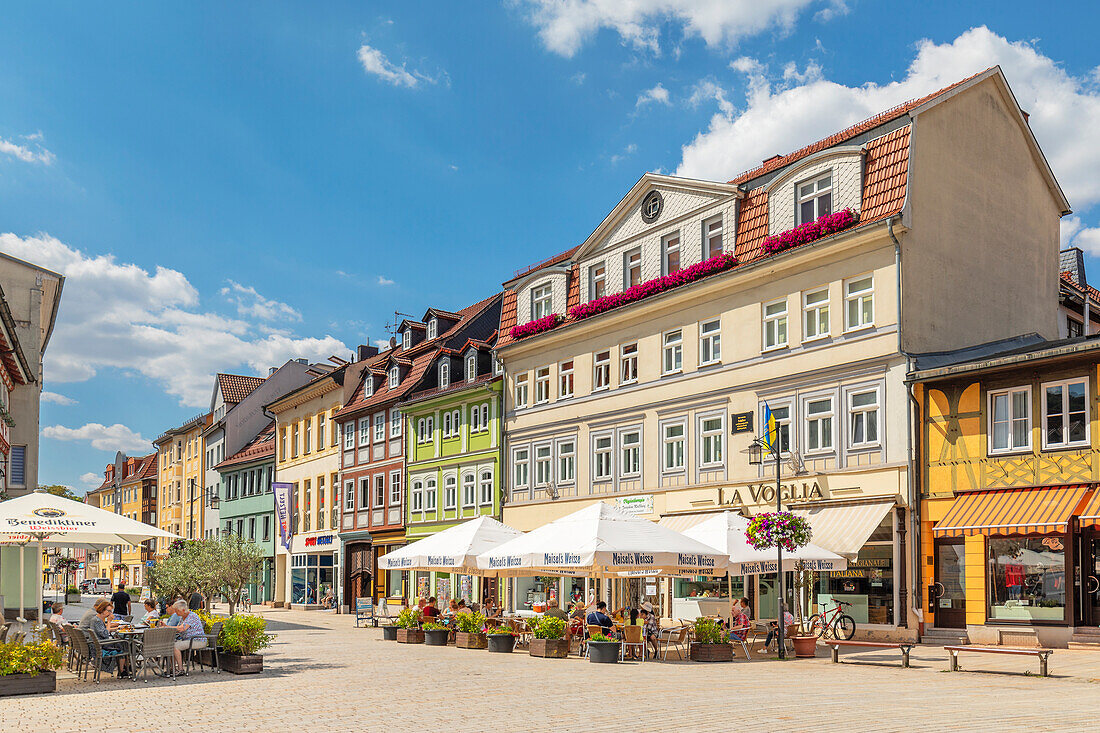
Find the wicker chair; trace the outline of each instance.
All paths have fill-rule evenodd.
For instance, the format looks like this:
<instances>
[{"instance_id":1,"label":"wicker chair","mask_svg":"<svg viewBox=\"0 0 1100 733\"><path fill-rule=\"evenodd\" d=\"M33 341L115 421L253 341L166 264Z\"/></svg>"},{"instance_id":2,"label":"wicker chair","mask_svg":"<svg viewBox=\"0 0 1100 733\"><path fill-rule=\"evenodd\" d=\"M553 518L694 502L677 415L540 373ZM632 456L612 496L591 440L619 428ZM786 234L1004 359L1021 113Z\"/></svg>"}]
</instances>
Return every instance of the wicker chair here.
<instances>
[{"instance_id":1,"label":"wicker chair","mask_svg":"<svg viewBox=\"0 0 1100 733\"><path fill-rule=\"evenodd\" d=\"M72 653L70 659L70 670L74 664L76 665L75 672L78 678L82 677L86 680L86 666L91 662L92 654L84 631L72 625L68 625L67 630L70 640Z\"/></svg>"},{"instance_id":2,"label":"wicker chair","mask_svg":"<svg viewBox=\"0 0 1100 733\"><path fill-rule=\"evenodd\" d=\"M93 632L83 631L90 652L89 663L94 666L93 681L98 684L101 671L103 670L105 659L112 659L127 656L127 649L120 647L115 643L107 642L106 647Z\"/></svg>"},{"instance_id":3,"label":"wicker chair","mask_svg":"<svg viewBox=\"0 0 1100 733\"><path fill-rule=\"evenodd\" d=\"M220 674L219 640L220 634L223 626L223 622L216 622L211 625L211 631L203 636L193 638L191 641L192 647L195 640L205 638L207 642L205 649L210 650L211 658L215 670ZM194 649L188 648L189 660L195 651L202 651L203 648ZM199 667L203 666L200 654L199 661Z\"/></svg>"},{"instance_id":4,"label":"wicker chair","mask_svg":"<svg viewBox=\"0 0 1100 733\"><path fill-rule=\"evenodd\" d=\"M148 674L150 667L155 665L159 669L161 676L175 678L174 659L176 632L175 627L161 627L144 630L142 637L142 676L144 682L148 683Z\"/></svg>"}]
</instances>

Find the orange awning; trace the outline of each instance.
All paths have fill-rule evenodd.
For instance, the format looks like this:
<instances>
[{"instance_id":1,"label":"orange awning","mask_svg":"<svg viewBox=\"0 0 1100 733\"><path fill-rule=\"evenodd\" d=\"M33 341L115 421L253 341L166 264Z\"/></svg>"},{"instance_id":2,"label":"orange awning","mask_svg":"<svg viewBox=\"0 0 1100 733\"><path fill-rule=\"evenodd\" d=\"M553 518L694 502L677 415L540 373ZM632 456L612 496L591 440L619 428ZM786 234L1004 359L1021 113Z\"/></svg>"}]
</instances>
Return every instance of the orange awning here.
<instances>
[{"instance_id":1,"label":"orange awning","mask_svg":"<svg viewBox=\"0 0 1100 733\"><path fill-rule=\"evenodd\" d=\"M945 517L934 526L933 535L937 538L970 536L1038 533L1045 534L1068 532L1069 521L1089 489L1089 484L999 489L969 492L957 495Z\"/></svg>"},{"instance_id":2,"label":"orange awning","mask_svg":"<svg viewBox=\"0 0 1100 733\"><path fill-rule=\"evenodd\" d=\"M1093 495L1086 505L1079 514L1080 524L1081 527L1100 527L1100 488Z\"/></svg>"}]
</instances>

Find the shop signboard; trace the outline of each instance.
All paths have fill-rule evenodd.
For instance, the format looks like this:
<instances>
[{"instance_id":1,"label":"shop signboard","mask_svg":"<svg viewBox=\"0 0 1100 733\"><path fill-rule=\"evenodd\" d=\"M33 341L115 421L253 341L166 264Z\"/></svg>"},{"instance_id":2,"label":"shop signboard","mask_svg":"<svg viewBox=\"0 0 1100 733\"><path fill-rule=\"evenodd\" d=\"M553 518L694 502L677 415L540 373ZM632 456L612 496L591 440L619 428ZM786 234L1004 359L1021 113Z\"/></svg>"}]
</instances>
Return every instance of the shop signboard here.
<instances>
[{"instance_id":1,"label":"shop signboard","mask_svg":"<svg viewBox=\"0 0 1100 733\"><path fill-rule=\"evenodd\" d=\"M653 513L653 495L624 497L616 500L618 508L625 513L635 515L645 515Z\"/></svg>"}]
</instances>

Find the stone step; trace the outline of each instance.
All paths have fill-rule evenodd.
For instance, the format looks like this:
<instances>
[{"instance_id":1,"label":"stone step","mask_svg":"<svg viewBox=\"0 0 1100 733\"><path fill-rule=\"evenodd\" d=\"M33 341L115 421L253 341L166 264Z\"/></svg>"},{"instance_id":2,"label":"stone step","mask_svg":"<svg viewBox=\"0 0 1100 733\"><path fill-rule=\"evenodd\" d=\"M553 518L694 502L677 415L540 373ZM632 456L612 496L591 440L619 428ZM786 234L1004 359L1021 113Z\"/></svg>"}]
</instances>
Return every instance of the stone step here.
<instances>
[{"instance_id":1,"label":"stone step","mask_svg":"<svg viewBox=\"0 0 1100 733\"><path fill-rule=\"evenodd\" d=\"M1067 643L1067 648L1072 650L1093 651L1100 652L1100 642L1089 642L1071 641Z\"/></svg>"},{"instance_id":2,"label":"stone step","mask_svg":"<svg viewBox=\"0 0 1100 733\"><path fill-rule=\"evenodd\" d=\"M966 644L970 641L966 630L957 629L942 629L932 628L926 629L921 638L921 643L930 646L941 646Z\"/></svg>"}]
</instances>

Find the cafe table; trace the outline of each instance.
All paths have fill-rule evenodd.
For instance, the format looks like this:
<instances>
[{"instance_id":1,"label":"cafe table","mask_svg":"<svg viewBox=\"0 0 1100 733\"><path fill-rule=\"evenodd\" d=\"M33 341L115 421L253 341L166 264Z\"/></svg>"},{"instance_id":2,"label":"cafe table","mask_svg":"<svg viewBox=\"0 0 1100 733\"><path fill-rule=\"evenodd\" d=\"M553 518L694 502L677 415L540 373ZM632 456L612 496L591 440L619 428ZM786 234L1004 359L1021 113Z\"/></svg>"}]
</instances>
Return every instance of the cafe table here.
<instances>
[{"instance_id":1,"label":"cafe table","mask_svg":"<svg viewBox=\"0 0 1100 733\"><path fill-rule=\"evenodd\" d=\"M117 629L113 632L115 637L126 642L128 649L128 656L130 660L131 670L135 674L138 667L137 662L137 658L141 650L144 632L148 629L154 627L146 626L137 626Z\"/></svg>"}]
</instances>

